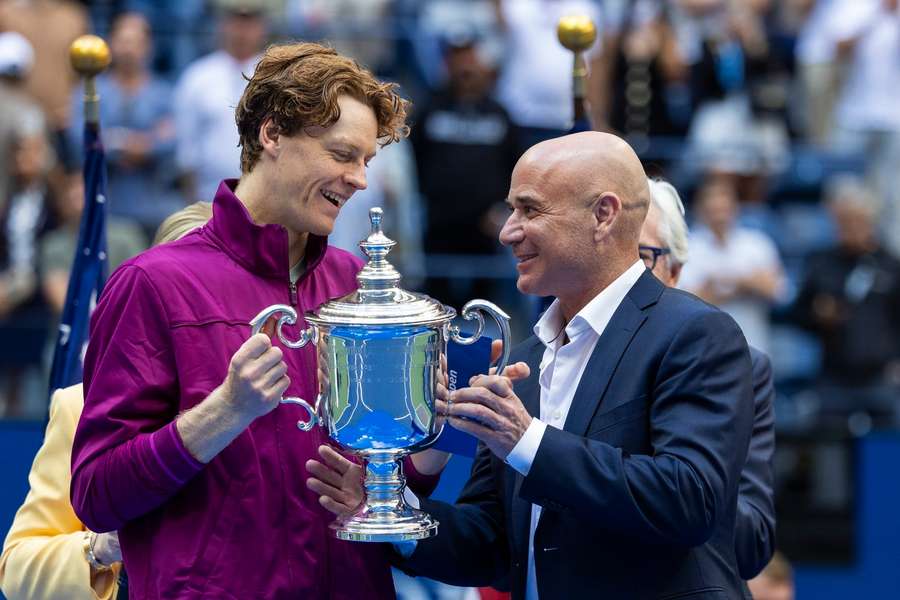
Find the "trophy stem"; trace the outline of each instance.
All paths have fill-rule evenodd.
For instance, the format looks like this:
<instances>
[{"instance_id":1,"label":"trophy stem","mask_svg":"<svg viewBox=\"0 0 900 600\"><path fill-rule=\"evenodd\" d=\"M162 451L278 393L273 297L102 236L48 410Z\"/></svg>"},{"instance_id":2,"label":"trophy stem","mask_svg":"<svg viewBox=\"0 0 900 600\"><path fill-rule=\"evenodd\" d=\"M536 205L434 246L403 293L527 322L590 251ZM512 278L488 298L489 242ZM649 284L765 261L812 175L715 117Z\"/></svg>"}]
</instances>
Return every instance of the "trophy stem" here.
<instances>
[{"instance_id":1,"label":"trophy stem","mask_svg":"<svg viewBox=\"0 0 900 600\"><path fill-rule=\"evenodd\" d=\"M401 459L409 452L397 449L386 451L366 451L361 453L365 461L366 472L364 484L367 499L352 513L339 517L330 526L335 536L341 540L372 542L398 542L424 539L436 535L438 523L426 513L410 507L404 498L405 478L402 473Z\"/></svg>"},{"instance_id":2,"label":"trophy stem","mask_svg":"<svg viewBox=\"0 0 900 600\"><path fill-rule=\"evenodd\" d=\"M386 453L374 453L367 456L364 486L366 492L367 504L375 511L392 511L396 509L398 502L405 503L403 496L403 491L405 487L405 478L402 472L400 460Z\"/></svg>"}]
</instances>

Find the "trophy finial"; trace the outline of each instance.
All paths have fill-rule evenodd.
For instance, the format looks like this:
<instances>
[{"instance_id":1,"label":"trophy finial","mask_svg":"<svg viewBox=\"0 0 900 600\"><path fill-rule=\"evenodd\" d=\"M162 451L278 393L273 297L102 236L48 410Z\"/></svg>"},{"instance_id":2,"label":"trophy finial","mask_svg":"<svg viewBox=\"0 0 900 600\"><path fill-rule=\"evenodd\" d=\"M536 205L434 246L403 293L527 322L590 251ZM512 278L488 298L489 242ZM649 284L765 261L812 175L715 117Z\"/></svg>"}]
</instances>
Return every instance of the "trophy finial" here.
<instances>
[{"instance_id":1,"label":"trophy finial","mask_svg":"<svg viewBox=\"0 0 900 600\"><path fill-rule=\"evenodd\" d=\"M110 51L105 41L96 35L82 35L71 44L69 52L71 65L83 77L91 77L95 76L107 68L111 60Z\"/></svg>"},{"instance_id":2,"label":"trophy finial","mask_svg":"<svg viewBox=\"0 0 900 600\"><path fill-rule=\"evenodd\" d=\"M558 23L557 30L558 39L562 45L571 51L576 52L581 52L586 50L591 47L596 39L597 34L596 27L592 20L587 15L569 15L561 17Z\"/></svg>"},{"instance_id":3,"label":"trophy finial","mask_svg":"<svg viewBox=\"0 0 900 600\"><path fill-rule=\"evenodd\" d=\"M369 211L369 217L371 225L371 234L376 235L383 234L382 228L383 210L381 207L372 207Z\"/></svg>"},{"instance_id":4,"label":"trophy finial","mask_svg":"<svg viewBox=\"0 0 900 600\"><path fill-rule=\"evenodd\" d=\"M371 227L370 235L360 242L359 246L369 260L357 276L360 290L377 289L388 287L395 287L402 277L386 259L388 254L396 242L385 235L382 229L383 208L379 207L373 207L368 210Z\"/></svg>"}]
</instances>

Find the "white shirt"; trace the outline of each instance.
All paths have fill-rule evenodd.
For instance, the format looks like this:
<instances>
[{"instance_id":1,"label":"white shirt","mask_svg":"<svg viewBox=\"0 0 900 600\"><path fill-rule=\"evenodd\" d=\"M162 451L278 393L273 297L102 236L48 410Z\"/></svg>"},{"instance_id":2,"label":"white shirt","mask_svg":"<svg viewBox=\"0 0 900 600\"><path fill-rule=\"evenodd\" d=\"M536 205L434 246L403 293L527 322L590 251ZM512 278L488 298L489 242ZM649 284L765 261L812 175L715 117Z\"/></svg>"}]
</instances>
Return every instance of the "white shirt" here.
<instances>
[{"instance_id":1,"label":"white shirt","mask_svg":"<svg viewBox=\"0 0 900 600\"><path fill-rule=\"evenodd\" d=\"M747 276L759 271L768 271L780 274L783 270L777 249L771 239L762 232L737 226L729 233L724 243L720 244L713 234L705 226L692 231L690 243L691 259L684 265L678 287L694 293L711 280L723 294L734 290L734 279ZM770 317L771 301L754 295L744 294L723 303L718 307L734 318L750 344L765 352L770 348Z\"/></svg>"},{"instance_id":2,"label":"white shirt","mask_svg":"<svg viewBox=\"0 0 900 600\"><path fill-rule=\"evenodd\" d=\"M840 24L843 0L817 0L810 14L803 23L799 33L795 50L796 60L802 65L828 64L834 61L836 56L835 30Z\"/></svg>"},{"instance_id":3,"label":"white shirt","mask_svg":"<svg viewBox=\"0 0 900 600\"><path fill-rule=\"evenodd\" d=\"M241 62L225 52L220 50L199 59L187 67L175 89L176 161L180 170L194 174L197 188L198 200L212 201L221 179L240 177L240 149L238 145L239 137L235 122L235 110L247 83L243 75L251 76L260 57L255 57L245 62Z\"/></svg>"},{"instance_id":4,"label":"white shirt","mask_svg":"<svg viewBox=\"0 0 900 600\"><path fill-rule=\"evenodd\" d=\"M500 6L507 26L506 39L507 46L505 62L497 87L499 100L504 105L513 121L522 126L562 129L569 129L573 117L572 88L572 74L573 54L559 43L556 33L558 19L564 15L583 14L592 18L598 31L598 40L603 29L602 16L597 3L587 0L505 0ZM596 42L586 54L586 59L601 46Z\"/></svg>"},{"instance_id":5,"label":"white shirt","mask_svg":"<svg viewBox=\"0 0 900 600\"><path fill-rule=\"evenodd\" d=\"M597 342L623 299L644 272L646 267L639 259L577 313L568 324L564 323L559 301L555 300L534 327L534 333L546 346L540 366L540 418L534 418L525 433L507 457L508 464L521 474L527 476L537 452L546 427L563 428L579 383ZM538 596L534 557L534 535L542 510L539 505L532 504L526 589L526 600L537 600ZM569 342L563 346L563 327Z\"/></svg>"},{"instance_id":6,"label":"white shirt","mask_svg":"<svg viewBox=\"0 0 900 600\"><path fill-rule=\"evenodd\" d=\"M843 0L841 18L835 34L837 41L858 38L852 57L852 62L846 72L847 76L836 110L836 121L839 126L852 131L900 131L900 113L897 109L896 99L900 93L900 9L890 12L884 9L882 0Z\"/></svg>"}]
</instances>

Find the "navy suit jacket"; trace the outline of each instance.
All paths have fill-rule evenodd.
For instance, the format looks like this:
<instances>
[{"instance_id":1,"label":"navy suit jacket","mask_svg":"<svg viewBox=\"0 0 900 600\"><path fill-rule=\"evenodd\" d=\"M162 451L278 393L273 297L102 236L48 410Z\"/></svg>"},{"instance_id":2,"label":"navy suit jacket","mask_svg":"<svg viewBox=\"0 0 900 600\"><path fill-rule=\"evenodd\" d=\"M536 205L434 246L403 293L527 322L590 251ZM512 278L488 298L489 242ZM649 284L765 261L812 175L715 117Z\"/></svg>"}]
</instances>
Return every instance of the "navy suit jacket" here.
<instances>
[{"instance_id":1,"label":"navy suit jacket","mask_svg":"<svg viewBox=\"0 0 900 600\"><path fill-rule=\"evenodd\" d=\"M774 391L771 363L767 355L750 346L754 397L754 423L746 463L740 477L735 536L735 552L740 576L745 579L752 579L766 566L774 553L775 543L775 514L773 484L774 478L772 459L775 447L774 418Z\"/></svg>"},{"instance_id":2,"label":"navy suit jacket","mask_svg":"<svg viewBox=\"0 0 900 600\"><path fill-rule=\"evenodd\" d=\"M455 505L423 499L421 507L441 521L437 537L419 542L411 556L399 563L404 570L458 585L510 584L514 598L524 598L532 503L543 508L534 539L537 580L541 600L582 598L629 599L739 599L742 583L735 567L734 534L739 476L745 461L753 420L750 358L744 336L730 316L684 292L667 288L646 271L628 293L599 339L580 382L563 430L547 427L527 478L520 475L480 444L469 479ZM515 383L515 392L532 415L539 415L539 365L545 346L534 336L515 349L511 361L525 360L531 368L531 377Z\"/></svg>"}]
</instances>

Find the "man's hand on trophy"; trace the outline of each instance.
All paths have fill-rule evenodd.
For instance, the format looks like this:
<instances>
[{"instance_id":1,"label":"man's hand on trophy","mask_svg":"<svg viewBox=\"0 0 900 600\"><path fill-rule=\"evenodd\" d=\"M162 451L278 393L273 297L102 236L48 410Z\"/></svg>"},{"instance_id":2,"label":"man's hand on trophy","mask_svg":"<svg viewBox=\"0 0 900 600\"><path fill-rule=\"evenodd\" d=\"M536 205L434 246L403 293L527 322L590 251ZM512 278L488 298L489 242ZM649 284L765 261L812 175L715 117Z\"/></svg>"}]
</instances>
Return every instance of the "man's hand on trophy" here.
<instances>
[{"instance_id":1,"label":"man's hand on trophy","mask_svg":"<svg viewBox=\"0 0 900 600\"><path fill-rule=\"evenodd\" d=\"M226 378L219 390L224 401L235 414L248 417L252 419L268 413L276 407L290 383L281 348L273 346L268 335L261 332L248 339L233 355Z\"/></svg>"},{"instance_id":2,"label":"man's hand on trophy","mask_svg":"<svg viewBox=\"0 0 900 600\"><path fill-rule=\"evenodd\" d=\"M513 392L511 379L505 376L483 375L472 378L470 387L460 389L451 393L449 407L449 423L455 428L473 435L485 443L493 453L504 460L524 434L532 420L521 401ZM527 365L518 362L527 370Z\"/></svg>"},{"instance_id":3,"label":"man's hand on trophy","mask_svg":"<svg viewBox=\"0 0 900 600\"><path fill-rule=\"evenodd\" d=\"M411 455L411 459L416 470L422 475L434 475L440 473L449 461L451 456L449 453L432 448L424 450ZM440 360L440 371L435 393L435 431L440 431L445 424L447 411L447 401L450 393L448 389L449 379L446 355L442 354Z\"/></svg>"},{"instance_id":4,"label":"man's hand on trophy","mask_svg":"<svg viewBox=\"0 0 900 600\"><path fill-rule=\"evenodd\" d=\"M259 333L249 338L233 355L224 381L201 402L177 417L176 427L187 451L200 462L207 463L226 447L258 417L268 413L276 407L290 383L280 349L272 346L270 338L265 333Z\"/></svg>"},{"instance_id":5,"label":"man's hand on trophy","mask_svg":"<svg viewBox=\"0 0 900 600\"><path fill-rule=\"evenodd\" d=\"M530 373L530 369L526 363L522 362L518 362L507 366L503 371L502 375L508 378L512 381L523 379L528 377ZM503 349L503 344L502 340L498 339L492 341L491 348L491 363L496 362L501 356ZM493 367L489 369L489 375L494 375L497 369ZM472 380L470 380L470 385L472 384Z\"/></svg>"},{"instance_id":6,"label":"man's hand on trophy","mask_svg":"<svg viewBox=\"0 0 900 600\"><path fill-rule=\"evenodd\" d=\"M320 445L318 450L323 462L311 459L306 462L306 468L310 475L306 483L308 488L319 495L319 503L329 511L337 515L348 513L358 507L363 501L365 496L363 484L364 474L361 466L349 460L328 445Z\"/></svg>"}]
</instances>

